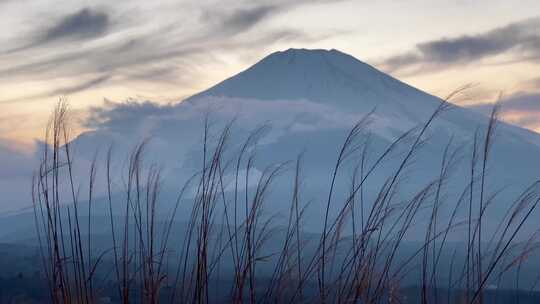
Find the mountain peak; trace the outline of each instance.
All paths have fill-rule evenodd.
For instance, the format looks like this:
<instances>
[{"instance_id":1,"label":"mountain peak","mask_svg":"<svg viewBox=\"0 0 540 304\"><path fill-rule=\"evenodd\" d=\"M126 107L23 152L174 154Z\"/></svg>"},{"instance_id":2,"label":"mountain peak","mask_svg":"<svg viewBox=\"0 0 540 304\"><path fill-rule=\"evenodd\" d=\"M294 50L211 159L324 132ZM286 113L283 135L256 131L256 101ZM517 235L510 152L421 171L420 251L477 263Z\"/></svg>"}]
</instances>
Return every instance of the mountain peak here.
<instances>
[{"instance_id":1,"label":"mountain peak","mask_svg":"<svg viewBox=\"0 0 540 304\"><path fill-rule=\"evenodd\" d=\"M283 51L277 51L267 56L266 58L274 56L348 56L354 59L355 58L347 54L336 49L317 49L297 48L290 48Z\"/></svg>"},{"instance_id":2,"label":"mountain peak","mask_svg":"<svg viewBox=\"0 0 540 304\"><path fill-rule=\"evenodd\" d=\"M371 67L354 57L350 55L335 49L317 49L295 48L289 48L289 49L272 53L259 61L256 65L270 61L270 62L281 61L285 61L290 65L306 63L318 65L324 65L333 64L339 66L341 62L356 65L363 65L363 68Z\"/></svg>"}]
</instances>

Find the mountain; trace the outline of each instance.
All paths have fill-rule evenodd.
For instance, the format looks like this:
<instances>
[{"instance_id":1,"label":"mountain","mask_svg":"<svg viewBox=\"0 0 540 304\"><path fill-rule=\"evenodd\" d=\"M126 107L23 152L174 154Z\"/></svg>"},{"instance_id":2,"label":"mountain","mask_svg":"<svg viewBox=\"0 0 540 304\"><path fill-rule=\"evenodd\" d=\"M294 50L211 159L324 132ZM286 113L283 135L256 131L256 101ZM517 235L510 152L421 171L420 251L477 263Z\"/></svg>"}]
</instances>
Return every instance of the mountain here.
<instances>
[{"instance_id":1,"label":"mountain","mask_svg":"<svg viewBox=\"0 0 540 304\"><path fill-rule=\"evenodd\" d=\"M398 138L408 131L423 125L443 101L402 82L349 55L336 50L289 49L271 54L247 69L177 104L159 105L150 102L116 104L94 113L90 131L83 134L75 140L75 148L87 159L92 159L95 149L114 143L117 154L124 158L134 144L144 138L151 138L146 155L148 159L165 165L166 188L176 188L202 165L202 133L205 117L209 117L214 134L229 121L234 120L228 148L234 154L251 131L262 125L269 125L258 144L256 161L252 167L249 187L254 189L257 179L269 165L295 159L298 154L303 153L304 199L313 202L311 217L320 217L335 161L349 128L370 113L369 124L365 125L363 139L370 142L365 166L371 165ZM473 137L477 131L480 146L489 121L488 117L459 106L452 106L437 117L422 137L422 145L407 164L399 190L399 198L405 199L416 193L424 185L437 178L445 148L450 143L450 151L457 150L452 181L445 185L448 200L455 200L469 181ZM540 177L540 134L501 122L496 127L495 140L487 166L489 177L485 181L490 193L505 189L496 197L502 206L506 205L524 189ZM366 196L373 200L387 179L399 166L414 140L417 129L389 154L365 184ZM288 176L277 181L272 200L276 210L286 210L291 192L290 171ZM357 152L346 165L336 189L344 197L350 184L351 171L360 160ZM495 218L501 215L506 208L500 207ZM313 222L314 228L321 223Z\"/></svg>"},{"instance_id":2,"label":"mountain","mask_svg":"<svg viewBox=\"0 0 540 304\"><path fill-rule=\"evenodd\" d=\"M188 103L209 96L217 96L254 99L266 101L279 100L306 100L320 104L335 107L343 111L358 113L366 113L376 109L378 113L384 113L384 119L394 120L398 118L405 128L413 125L427 116L439 105L439 100L379 71L349 55L335 50L320 50L290 49L286 51L273 53L246 70L206 90L187 99Z\"/></svg>"},{"instance_id":3,"label":"mountain","mask_svg":"<svg viewBox=\"0 0 540 304\"><path fill-rule=\"evenodd\" d=\"M302 99L354 109L369 108L380 104L383 100L394 103L394 107L399 107L408 114L409 110L404 99L419 99L434 103L424 93L411 87L388 75L383 73L351 56L336 50L320 50L290 49L286 51L273 53L246 70L188 99L192 100L205 96L222 96L259 99L263 100Z\"/></svg>"},{"instance_id":4,"label":"mountain","mask_svg":"<svg viewBox=\"0 0 540 304\"><path fill-rule=\"evenodd\" d=\"M411 128L422 125L442 102L440 98L428 94L402 82L349 55L336 50L322 50L291 49L271 54L246 70L206 90L187 99L188 103L204 102L208 97L238 98L255 100L270 103L286 100L305 101L337 111L346 118L346 114L353 114L357 119L373 111L373 120L370 125L370 131L378 136L383 141L392 141ZM540 168L536 158L540 145L540 135L522 128L499 122L498 126L495 162L500 162L503 174L510 179L523 175L531 178L540 176L534 171ZM435 120L429 132L437 143L434 147L439 148L452 137L455 142L470 143L476 130L484 131L488 121L485 116L458 106L454 106L449 110L443 113ZM317 137L316 132L309 135ZM504 164L512 163L512 167ZM286 112L286 108L281 109Z\"/></svg>"},{"instance_id":5,"label":"mountain","mask_svg":"<svg viewBox=\"0 0 540 304\"><path fill-rule=\"evenodd\" d=\"M440 103L441 99L424 92L402 82L349 55L333 49L327 50L291 49L272 53L244 71L219 83L214 86L187 99L186 102L192 103L210 96L253 99L269 102L279 100L305 100L337 108L343 111L361 114L375 110L376 117L388 123L383 128L394 128L398 126L401 131L426 121ZM485 117L471 111L455 106L451 113L444 115L439 122L446 120L448 130L453 133L459 132L469 134L480 124L485 124ZM540 146L540 136L536 133L517 127L502 123L502 128L506 131L518 134L518 139Z\"/></svg>"},{"instance_id":6,"label":"mountain","mask_svg":"<svg viewBox=\"0 0 540 304\"><path fill-rule=\"evenodd\" d=\"M242 187L255 188L258 179L269 165L293 160L303 152L303 200L312 202L307 218L320 218L339 149L351 127L368 114L370 118L358 143L368 143L365 165L370 167L395 140L410 130L414 130L373 172L364 188L367 201L374 201L379 190L400 165L419 130L443 100L408 85L351 56L336 50L289 49L271 54L244 71L176 104L160 105L151 102L111 104L92 113L88 126L92 130L84 133L72 142L80 161L82 176L98 148L103 149L112 144L118 161L113 171L118 185L123 185L127 155L137 143L146 138L151 139L145 155L148 163L154 161L164 166L164 197L173 201L178 187L201 167L204 118L209 117L212 139L226 123L234 120L228 150L233 155L252 131L262 125L267 125L257 146L257 152L248 181L242 182ZM438 177L444 152L449 142L451 151L457 151L452 181L445 185L445 198L455 201L469 181L473 137L478 132L480 146L489 121L486 116L455 105L439 115L423 135L421 146L407 164L396 197L397 201L409 198L425 185ZM490 194L503 189L496 198L494 219L502 215L510 201L540 176L540 134L501 122L496 127L495 140L487 166L489 177L485 180ZM277 182L270 198L273 212L286 211L290 203L292 170L288 170ZM353 169L359 162L361 153L357 150L347 162L337 184L337 201L347 195ZM307 221L306 228L318 230L321 221ZM225 177L231 179L230 171Z\"/></svg>"}]
</instances>

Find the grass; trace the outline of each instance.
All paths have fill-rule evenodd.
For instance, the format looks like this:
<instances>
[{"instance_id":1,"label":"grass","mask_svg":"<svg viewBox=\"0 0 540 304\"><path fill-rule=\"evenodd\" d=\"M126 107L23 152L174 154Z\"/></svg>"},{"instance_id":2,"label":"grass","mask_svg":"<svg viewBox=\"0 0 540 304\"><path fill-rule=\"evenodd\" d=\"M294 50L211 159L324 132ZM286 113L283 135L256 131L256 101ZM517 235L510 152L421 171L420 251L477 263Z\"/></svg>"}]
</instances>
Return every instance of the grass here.
<instances>
[{"instance_id":1,"label":"grass","mask_svg":"<svg viewBox=\"0 0 540 304\"><path fill-rule=\"evenodd\" d=\"M520 288L519 277L523 263L537 247L535 234L524 244L517 243L516 238L540 201L537 182L532 183L518 198L508 204L508 210L495 231L490 233L483 225L486 212L498 194L486 191L487 170L496 129L498 108L494 108L486 130L476 130L471 152L455 149L450 141L441 157L438 177L425 185L420 185L411 198L406 200L399 196L399 187L433 123L450 105L443 102L423 125L405 132L370 162L369 113L352 127L339 148L323 210L322 229L318 237L310 238L302 228L305 221L320 220L304 217L309 204L302 201L303 171L302 154L294 161L268 166L255 181L250 181L256 162L257 144L265 132L265 127L256 129L246 138L238 151L229 153L234 121L215 134L207 115L203 131L203 158L199 170L181 187L164 223L158 214L162 182L161 167L144 163L146 142L136 146L129 157L124 180L122 202L114 194L112 173L113 149L107 151L105 163L100 166L97 155L91 164L87 176L75 176L71 151L67 103L61 101L53 113L45 138L48 145L34 179L33 188L34 214L44 274L47 280L51 303L98 303L111 287L117 291L112 297L120 303L201 303L219 302L248 303L402 303L411 290L402 288L400 282L414 270L420 270L417 298L423 303L484 303L487 285L516 269L516 288ZM110 219L111 249L95 252L91 234L95 186L98 179L105 180ZM276 226L276 217L263 211L274 183L287 171L293 171L292 190L285 228ZM468 183L455 202L446 202L443 193L462 154L470 155ZM397 149L407 146L396 169L387 176L372 201L368 201L365 185ZM426 210L429 215L422 244L411 254L405 257L399 252L414 224ZM191 210L186 229L181 237L174 229L178 212L187 199ZM466 231L466 247L450 248L448 237L454 231ZM343 172L353 169L347 193L336 193L338 179L343 178ZM113 206L122 206L122 221L113 215ZM278 249L269 252L266 243L278 240ZM108 265L111 275L99 275L101 265ZM450 214L441 215L442 205L452 206ZM180 240L180 248L172 248L171 238ZM441 269L448 269L447 280L442 280ZM448 261L442 258L445 252L454 253ZM467 216L462 220L458 215L465 207ZM106 168L103 177L97 173L99 166ZM85 188L80 187L78 180L86 180ZM270 272L260 271L262 266L271 268ZM226 180L233 176L232 189ZM87 192L85 200L81 199L81 191Z\"/></svg>"}]
</instances>

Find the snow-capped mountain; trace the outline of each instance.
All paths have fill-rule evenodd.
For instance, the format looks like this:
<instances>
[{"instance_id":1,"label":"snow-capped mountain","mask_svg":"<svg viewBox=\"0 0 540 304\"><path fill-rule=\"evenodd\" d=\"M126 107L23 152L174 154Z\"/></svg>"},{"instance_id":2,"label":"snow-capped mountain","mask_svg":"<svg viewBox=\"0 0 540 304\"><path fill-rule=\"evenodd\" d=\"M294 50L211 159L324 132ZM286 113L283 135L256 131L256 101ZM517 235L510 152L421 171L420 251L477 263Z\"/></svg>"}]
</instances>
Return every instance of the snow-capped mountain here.
<instances>
[{"instance_id":1,"label":"snow-capped mountain","mask_svg":"<svg viewBox=\"0 0 540 304\"><path fill-rule=\"evenodd\" d=\"M246 70L188 99L192 100L205 96L221 96L267 100L293 100L304 99L323 104L336 106L349 111L355 111L368 110L374 107L388 108L387 110L399 111L400 115L413 119L431 109L415 109L411 103L420 104L424 106L437 107L438 101L422 92L409 86L390 76L385 74L347 54L334 50L320 50L290 49L286 51L273 53Z\"/></svg>"},{"instance_id":2,"label":"snow-capped mountain","mask_svg":"<svg viewBox=\"0 0 540 304\"><path fill-rule=\"evenodd\" d=\"M205 117L209 117L212 129L216 132L227 122L235 120L229 149L234 152L252 130L262 125L269 125L258 144L251 187L266 166L295 159L297 155L304 152L303 173L305 180L304 192L306 200L324 197L339 149L349 129L366 115L371 114L362 139L369 143L366 165L373 164L381 153L395 140L408 131L424 124L441 103L441 99L414 88L340 51L292 49L286 51L273 53L246 70L182 102L163 106L151 103L136 103L112 104L94 113L88 127L95 129L81 135L75 142L78 152L91 157L96 149L114 143L117 152L126 152L143 138L151 138L147 154L148 159L165 164L168 185L174 187L202 164L202 136ZM464 108L454 106L440 114L422 137L422 145L409 162L399 190L404 197L411 195L425 184L437 177L445 148L451 141L451 151L457 151L453 182L447 185L448 194L457 196L469 180L471 150L473 137L478 131L480 146L489 121L487 117ZM503 204L540 177L540 135L502 122L496 127L495 140L488 165L489 178L486 183L492 192L505 188L504 193L498 196ZM412 132L411 138L391 153L366 184L366 196L375 195L387 178L398 167L417 133ZM277 207L290 193L290 178L278 183L274 203ZM341 178L341 190L349 187L351 173L358 160L358 154L348 163ZM314 207L315 212L321 208Z\"/></svg>"},{"instance_id":3,"label":"snow-capped mountain","mask_svg":"<svg viewBox=\"0 0 540 304\"><path fill-rule=\"evenodd\" d=\"M366 113L373 111L378 120L373 123L386 131L396 129L403 131L425 121L441 102L439 98L426 93L404 83L345 53L335 50L322 50L291 49L271 54L246 70L210 88L185 100L190 103L210 97L221 97L251 99L269 102L280 100L302 100L333 107L347 113ZM455 106L454 109L437 121L438 126L445 122L449 132L470 134L479 123L485 123L485 118L479 114ZM523 140L540 145L540 137L536 133L502 123L502 128L515 133Z\"/></svg>"},{"instance_id":4,"label":"snow-capped mountain","mask_svg":"<svg viewBox=\"0 0 540 304\"><path fill-rule=\"evenodd\" d=\"M334 121L335 125L360 119L365 114L373 112L369 130L384 141L393 140L411 128L425 123L442 101L441 99L421 91L398 80L349 55L336 50L320 50L290 49L285 51L273 53L246 70L186 100L188 104L204 103L213 97L223 98L222 103L226 103L228 99L248 99L264 105L275 104L285 116L289 111L287 107L278 103L285 101L305 102L305 107L322 107L321 110L339 117ZM540 151L540 135L531 131L500 122L496 132L495 158L507 151L506 159L495 160L508 176L512 172L515 177L525 175L532 177L537 175L531 171L539 170L540 162L536 160L536 153ZM432 135L432 141L438 143L434 147L442 148L442 144L451 138L461 144L470 142L476 130L484 131L488 121L485 116L458 106L453 106L438 117L428 133ZM280 119L279 114L274 117L270 115L267 120ZM298 121L303 121L304 115L297 115ZM317 137L316 132L308 135Z\"/></svg>"},{"instance_id":5,"label":"snow-capped mountain","mask_svg":"<svg viewBox=\"0 0 540 304\"><path fill-rule=\"evenodd\" d=\"M419 129L439 106L442 100L410 86L340 51L291 49L286 51L273 53L246 70L204 91L176 104L161 105L150 102L111 103L92 111L86 126L92 130L82 134L73 141L76 169L77 183L84 187L89 165L96 152L103 158L109 145L113 145L113 190L122 195L128 156L137 143L149 138L145 154L145 164L155 162L163 168L164 186L160 197L163 202L174 202L179 188L202 164L203 128L207 117L210 125L210 141L214 140L225 124L234 121L227 146L227 154L233 158L252 130L265 126L257 145L250 148L250 152L256 151L248 181L242 180L239 190L254 189L265 168L273 164L294 161L299 154L303 154L301 199L310 205L306 212L305 230L320 231L321 218L334 166L341 146L350 128L369 114L369 118L356 143L360 145L343 166L336 185L332 212L337 212L350 188L351 178L362 154L362 148L366 147L365 167L369 168L394 141L408 131L413 130L380 164L363 186L366 205L374 201L382 186L401 164ZM422 143L401 174L394 198L396 204L409 198L439 176L443 153L450 142L450 151L456 151L452 177L444 186L443 195L449 208L455 205L457 198L469 182L473 138L477 131L480 146L489 121L488 117L455 105L441 113L433 122L422 137ZM540 134L500 122L497 127L488 165L487 189L490 194L502 190L494 199L491 217L497 222L513 199L540 177ZM271 213L284 212L289 209L294 169L290 168L276 180L267 199ZM98 169L95 191L105 195L103 172ZM224 172L225 183L231 182L231 172ZM178 220L190 213L181 211ZM99 212L100 204L95 203L95 211ZM234 188L225 185L226 192ZM247 172L242 167L241 176ZM103 212L108 212L104 202Z\"/></svg>"}]
</instances>

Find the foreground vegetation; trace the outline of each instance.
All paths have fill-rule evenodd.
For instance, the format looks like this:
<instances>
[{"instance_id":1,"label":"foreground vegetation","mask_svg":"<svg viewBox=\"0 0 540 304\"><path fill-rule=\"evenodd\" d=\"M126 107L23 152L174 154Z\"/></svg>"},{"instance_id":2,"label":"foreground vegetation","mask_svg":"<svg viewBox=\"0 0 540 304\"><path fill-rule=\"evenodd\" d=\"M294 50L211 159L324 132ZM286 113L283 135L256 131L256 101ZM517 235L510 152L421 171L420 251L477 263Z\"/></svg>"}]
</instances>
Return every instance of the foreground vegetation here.
<instances>
[{"instance_id":1,"label":"foreground vegetation","mask_svg":"<svg viewBox=\"0 0 540 304\"><path fill-rule=\"evenodd\" d=\"M322 219L304 218L308 202L302 202L302 155L294 161L268 166L252 188L247 185L255 164L256 145L263 133L260 129L253 131L231 158L228 150L232 135L232 121L214 137L207 119L203 132L203 159L200 169L178 192L178 197L164 220L158 214L162 181L159 166L144 164L145 143L138 145L130 155L125 173L123 201L117 201L113 188L112 173L112 150L108 151L103 164L94 161L90 166L85 187L79 187L74 173L66 104L61 102L54 112L46 137L49 148L44 150L42 163L35 177L33 191L35 220L43 269L50 301L54 303L98 303L106 298L119 303L207 303L211 302L256 303L493 303L496 297L503 302L507 293L488 289L508 273L515 275L517 289L521 267L536 246L536 233L523 242L517 242L517 236L539 203L538 182L534 182L516 199L507 203L507 211L495 231L485 230L485 215L495 196L486 190L487 169L497 121L497 107L493 111L485 130L476 133L469 156L470 176L457 201L445 204L452 206L449 214L442 212L442 192L457 161L457 153L449 143L442 156L438 178L418 188L412 199L402 201L397 190L405 170L422 144L427 131L448 104L443 102L425 124L400 136L368 165L369 142L364 131L369 121L369 114L350 129L338 151L330 182ZM98 179L107 181L106 197L110 210L110 247L96 252L92 232L91 219L95 197L95 184ZM275 217L263 213L271 188L286 170L293 170L292 191L285 227L275 227ZM374 201L366 201L364 186L377 168L383 165L394 150L405 143L409 143L397 169L387 176ZM428 211L422 244L407 257L399 253L419 214ZM191 211L185 230L177 231L174 220L189 191L196 192L189 198ZM336 193L340 172L353 169L348 193ZM448 236L458 229L465 232L464 247L450 248ZM302 229L303 221L321 221L322 230L314 237ZM416 288L404 288L401 284L404 277L416 271L420 274ZM516 292L509 296L525 303L535 299L536 293ZM267 242L278 243L279 250L267 252ZM116 206L123 206L121 220L112 213ZM463 220L456 215L463 210L468 214ZM80 191L87 193L87 199L81 200ZM175 238L181 246L171 248ZM231 175L233 187L225 184ZM449 259L441 258L448 252L452 253ZM96 170L99 166L104 169L100 176Z\"/></svg>"}]
</instances>

